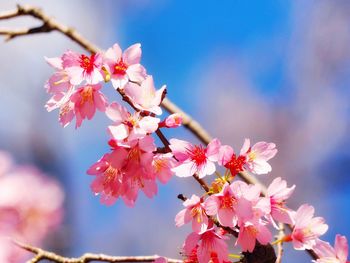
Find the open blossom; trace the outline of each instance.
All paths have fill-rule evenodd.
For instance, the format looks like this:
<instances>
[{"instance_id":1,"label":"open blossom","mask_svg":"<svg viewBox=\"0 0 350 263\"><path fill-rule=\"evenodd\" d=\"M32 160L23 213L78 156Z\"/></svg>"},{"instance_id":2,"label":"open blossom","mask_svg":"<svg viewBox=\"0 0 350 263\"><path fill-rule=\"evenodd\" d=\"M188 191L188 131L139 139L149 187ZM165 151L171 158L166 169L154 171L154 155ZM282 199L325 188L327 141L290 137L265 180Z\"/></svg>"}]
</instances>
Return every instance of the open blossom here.
<instances>
[{"instance_id":1,"label":"open blossom","mask_svg":"<svg viewBox=\"0 0 350 263\"><path fill-rule=\"evenodd\" d=\"M20 249L11 242L11 238L23 242L39 245L47 235L49 233L58 228L63 216L63 203L64 195L61 188L56 181L43 174L34 167L26 166L17 166L9 163L10 160L9 155L4 153L6 156L6 167L1 167L4 162L0 159L0 168L5 168L0 176L0 262L23 262L26 256L26 252ZM30 186L30 191L27 190Z\"/></svg>"},{"instance_id":2,"label":"open blossom","mask_svg":"<svg viewBox=\"0 0 350 263\"><path fill-rule=\"evenodd\" d=\"M66 72L70 79L70 83L73 85L78 85L85 81L88 84L96 84L104 80L101 72L102 68L102 55L98 53L88 56L71 51L66 51L62 56L62 64L63 68Z\"/></svg>"},{"instance_id":3,"label":"open blossom","mask_svg":"<svg viewBox=\"0 0 350 263\"><path fill-rule=\"evenodd\" d=\"M347 240L345 236L337 235L336 235L334 248L327 242L325 242L321 240L317 240L316 244L313 248L314 252L316 253L319 258L315 261L318 263L346 263L350 262L350 261L347 261L348 253L348 244Z\"/></svg>"},{"instance_id":4,"label":"open blossom","mask_svg":"<svg viewBox=\"0 0 350 263\"><path fill-rule=\"evenodd\" d=\"M104 155L99 161L90 167L87 173L96 177L91 186L93 193L101 195L101 202L108 205L113 204L120 196L128 206L134 206L139 190L143 191L147 197L152 198L157 192L157 187L156 180L157 176L153 171L152 163L154 155L153 152L156 148L154 143L154 139L150 136L144 136L146 137L129 142L129 144L121 147L117 144L111 142L110 144L113 148L112 152Z\"/></svg>"},{"instance_id":5,"label":"open blossom","mask_svg":"<svg viewBox=\"0 0 350 263\"><path fill-rule=\"evenodd\" d=\"M229 169L233 177L234 176L244 170L244 166L246 162L246 157L244 156L239 155L237 156L234 151L232 147L227 145L222 145L224 146L221 146L218 159L218 163L228 169Z\"/></svg>"},{"instance_id":6,"label":"open blossom","mask_svg":"<svg viewBox=\"0 0 350 263\"><path fill-rule=\"evenodd\" d=\"M271 211L270 218L272 222L276 227L274 220L284 223L289 224L293 224L293 218L292 211L288 208L285 205L286 200L290 197L293 192L295 188L295 185L289 188L287 186L287 182L279 177L274 179L272 183L269 186L267 190L267 196L270 200L271 206Z\"/></svg>"},{"instance_id":7,"label":"open blossom","mask_svg":"<svg viewBox=\"0 0 350 263\"><path fill-rule=\"evenodd\" d=\"M225 241L225 237L219 232L215 232L214 228L211 228L200 234L195 232L191 233L186 239L183 247L185 254L193 258L196 256L199 263L207 263L212 260L216 260L214 262L222 263L228 261L228 250L227 245ZM186 262L197 262L195 261L185 261ZM196 253L196 255L192 254Z\"/></svg>"},{"instance_id":8,"label":"open blossom","mask_svg":"<svg viewBox=\"0 0 350 263\"><path fill-rule=\"evenodd\" d=\"M320 217L314 217L314 209L311 205L304 204L296 211L294 219L295 223L292 234L284 238L287 241L292 241L295 249L298 250L312 249L315 245L318 238L325 233L328 229L328 225L324 223L324 219Z\"/></svg>"},{"instance_id":9,"label":"open blossom","mask_svg":"<svg viewBox=\"0 0 350 263\"><path fill-rule=\"evenodd\" d=\"M272 171L271 165L267 161L274 157L277 152L276 146L274 143L260 142L256 143L251 148L249 139L245 139L245 141L242 147L240 155L246 156L245 168L249 171L256 174L266 174Z\"/></svg>"},{"instance_id":10,"label":"open blossom","mask_svg":"<svg viewBox=\"0 0 350 263\"><path fill-rule=\"evenodd\" d=\"M157 115L163 114L161 109L160 105L167 87L163 86L158 90L156 92L152 75L147 77L141 84L141 86L133 83L128 83L125 88L125 93L132 101L134 106L141 111L145 111L153 113Z\"/></svg>"},{"instance_id":11,"label":"open blossom","mask_svg":"<svg viewBox=\"0 0 350 263\"><path fill-rule=\"evenodd\" d=\"M70 82L70 78L65 70L63 69L62 60L59 56L54 58L45 58L45 59L50 66L57 70L49 79L46 83L45 87L48 93L53 94L61 93L62 92L66 92L72 88L72 84Z\"/></svg>"},{"instance_id":12,"label":"open blossom","mask_svg":"<svg viewBox=\"0 0 350 263\"><path fill-rule=\"evenodd\" d=\"M261 220L257 220L255 221L248 221L244 223L240 224L240 228L238 237L237 242L241 247L243 251L247 251L251 252L255 249L256 240L258 240L261 244L265 245L269 243L272 239L272 235L268 228L267 229L266 223Z\"/></svg>"},{"instance_id":13,"label":"open blossom","mask_svg":"<svg viewBox=\"0 0 350 263\"><path fill-rule=\"evenodd\" d=\"M80 88L75 91L72 95L70 99L74 104L74 111L76 118L76 127L80 127L84 119L92 119L97 109L103 112L106 110L107 100L103 94L99 91L102 85L98 84L96 85L87 85Z\"/></svg>"},{"instance_id":14,"label":"open blossom","mask_svg":"<svg viewBox=\"0 0 350 263\"><path fill-rule=\"evenodd\" d=\"M192 230L197 233L201 233L207 230L208 224L208 218L206 214L205 213L205 209L202 202L201 198L195 195L192 195L191 198L186 200L183 204L186 208L182 210L176 215L175 220L176 226L179 227L192 221Z\"/></svg>"},{"instance_id":15,"label":"open blossom","mask_svg":"<svg viewBox=\"0 0 350 263\"><path fill-rule=\"evenodd\" d=\"M225 183L220 193L214 194L209 197L205 200L204 206L207 214L211 216L216 216L217 214L218 221L222 226L232 227L236 226L238 220L236 210L238 202L234 192L229 184Z\"/></svg>"},{"instance_id":16,"label":"open blossom","mask_svg":"<svg viewBox=\"0 0 350 263\"><path fill-rule=\"evenodd\" d=\"M158 127L159 119L151 116L146 116L142 117L139 112L132 114L124 107L114 101L106 110L106 115L115 123L109 126L108 130L114 139L121 141L127 138L131 140L143 137L148 133L152 133L156 131Z\"/></svg>"},{"instance_id":17,"label":"open blossom","mask_svg":"<svg viewBox=\"0 0 350 263\"><path fill-rule=\"evenodd\" d=\"M105 154L105 155L88 169L87 174L96 176L95 180L92 182L91 187L92 191L96 194L100 194L101 198L101 203L109 205L113 204L124 192L123 185L122 187L124 173L122 169L124 165L127 155L127 151L123 148L118 148L110 153Z\"/></svg>"},{"instance_id":18,"label":"open blossom","mask_svg":"<svg viewBox=\"0 0 350 263\"><path fill-rule=\"evenodd\" d=\"M172 168L176 165L176 161L173 157L173 153L167 153L165 154L156 154L153 156L152 165L153 170L152 173L157 177L160 182L164 184L168 182L172 176L173 175Z\"/></svg>"},{"instance_id":19,"label":"open blossom","mask_svg":"<svg viewBox=\"0 0 350 263\"><path fill-rule=\"evenodd\" d=\"M106 80L110 79L114 88L117 89L123 89L129 80L141 83L147 76L145 68L140 64L141 56L141 44L138 43L131 46L123 52L118 44L114 44L113 47L108 49L104 55L104 61L106 70L107 70L105 78Z\"/></svg>"},{"instance_id":20,"label":"open blossom","mask_svg":"<svg viewBox=\"0 0 350 263\"><path fill-rule=\"evenodd\" d=\"M175 157L179 162L178 166L172 169L178 177L187 177L191 176L196 173L197 173L200 179L208 175L214 174L216 168L214 162L218 161L218 154L221 144L218 139L214 139L210 142L206 148L200 145L193 145L190 143L182 140L174 139L170 139L170 147Z\"/></svg>"}]
</instances>

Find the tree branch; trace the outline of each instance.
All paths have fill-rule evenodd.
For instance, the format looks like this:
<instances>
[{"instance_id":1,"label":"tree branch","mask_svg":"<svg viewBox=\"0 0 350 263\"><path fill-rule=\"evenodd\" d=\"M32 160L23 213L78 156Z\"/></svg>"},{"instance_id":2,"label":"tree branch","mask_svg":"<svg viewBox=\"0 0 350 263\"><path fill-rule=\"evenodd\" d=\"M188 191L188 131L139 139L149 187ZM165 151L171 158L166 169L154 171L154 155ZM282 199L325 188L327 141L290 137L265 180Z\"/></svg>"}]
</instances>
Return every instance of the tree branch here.
<instances>
[{"instance_id":1,"label":"tree branch","mask_svg":"<svg viewBox=\"0 0 350 263\"><path fill-rule=\"evenodd\" d=\"M15 245L25 250L34 254L33 258L26 262L29 263L35 263L39 262L43 260L48 260L53 262L62 263L86 263L95 261L102 262L108 262L112 263L119 262L153 262L161 256L156 255L148 256L111 256L103 254L99 254L87 253L78 258L70 258L61 256L56 254L52 252L46 251L40 248L18 242L19 241L14 241ZM178 259L166 258L169 263L180 263L184 261Z\"/></svg>"}]
</instances>

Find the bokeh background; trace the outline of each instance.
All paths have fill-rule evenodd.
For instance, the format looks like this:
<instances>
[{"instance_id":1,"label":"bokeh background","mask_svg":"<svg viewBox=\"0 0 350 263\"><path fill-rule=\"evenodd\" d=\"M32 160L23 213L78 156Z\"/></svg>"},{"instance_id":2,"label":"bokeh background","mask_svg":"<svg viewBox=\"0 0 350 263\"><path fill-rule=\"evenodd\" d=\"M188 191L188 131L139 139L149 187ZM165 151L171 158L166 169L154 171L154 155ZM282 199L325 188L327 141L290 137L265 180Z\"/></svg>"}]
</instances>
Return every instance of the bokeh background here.
<instances>
[{"instance_id":1,"label":"bokeh background","mask_svg":"<svg viewBox=\"0 0 350 263\"><path fill-rule=\"evenodd\" d=\"M231 1L141 0L102 0L50 1L40 0L22 1L0 0L0 11L14 8L17 2L40 6L49 14L66 24L74 27L90 40L105 49L117 41L124 48L136 42L142 43L144 65L153 76L157 85L167 84L169 98L202 123L212 135L239 150L246 136L255 141L263 140L275 142L279 150L277 157L272 160L273 173L259 177L268 184L279 175L298 187L290 202L292 209L306 202L316 206L317 215L324 216L331 227L324 238L333 243L335 233L341 233L350 238L349 216L350 212L350 134L350 2L346 0L299 0ZM157 196L151 201L141 194L135 208L127 208L121 200L111 207L102 206L90 190L89 185L92 180L84 171L108 150L106 127L110 121L99 112L92 121L85 123L76 131L73 124L63 130L57 120L57 112L47 113L43 104L49 98L42 87L52 71L44 61L43 56L56 56L68 49L82 51L77 45L58 33L52 33L18 38L7 43L0 41L0 148L11 152L20 163L35 163L62 183L66 192L66 213L64 225L47 239L46 247L67 255L76 256L84 252L102 252L115 255L158 254L176 257L189 228L175 229L174 216L183 207L176 197L180 192L187 195L200 190L191 178L180 180L174 177L166 186L162 185ZM286 244L285 262L310 262L309 257L302 252L295 252ZM28 18L21 18L14 21L0 21L0 27L38 25L38 21ZM180 138L195 141L183 128L166 134ZM105 90L111 101L119 99L107 86Z\"/></svg>"}]
</instances>

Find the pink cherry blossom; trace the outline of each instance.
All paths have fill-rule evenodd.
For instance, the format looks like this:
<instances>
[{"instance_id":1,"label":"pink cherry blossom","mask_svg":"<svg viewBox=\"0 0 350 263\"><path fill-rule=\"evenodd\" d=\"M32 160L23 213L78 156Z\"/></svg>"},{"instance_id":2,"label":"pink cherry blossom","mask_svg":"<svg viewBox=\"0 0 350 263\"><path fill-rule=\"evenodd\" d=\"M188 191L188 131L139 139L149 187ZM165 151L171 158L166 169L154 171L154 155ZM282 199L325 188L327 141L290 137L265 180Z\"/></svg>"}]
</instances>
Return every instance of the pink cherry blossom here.
<instances>
[{"instance_id":1,"label":"pink cherry blossom","mask_svg":"<svg viewBox=\"0 0 350 263\"><path fill-rule=\"evenodd\" d=\"M101 111L104 112L106 109L107 104L107 100L103 94L99 91L102 85L98 84L96 85L87 85L80 88L73 93L70 99L74 104L74 112L76 116L76 128L81 126L82 122L86 118L90 120L94 115L96 111L96 108Z\"/></svg>"},{"instance_id":2,"label":"pink cherry blossom","mask_svg":"<svg viewBox=\"0 0 350 263\"><path fill-rule=\"evenodd\" d=\"M270 199L271 207L271 215L270 219L276 228L277 226L274 220L284 223L289 224L294 224L293 219L292 211L288 208L285 205L286 200L290 197L293 192L295 188L295 185L289 188L287 186L287 182L279 177L274 179L272 183L269 186L267 190L267 195Z\"/></svg>"},{"instance_id":3,"label":"pink cherry blossom","mask_svg":"<svg viewBox=\"0 0 350 263\"><path fill-rule=\"evenodd\" d=\"M141 111L145 111L153 113L157 115L163 114L161 109L160 105L166 90L166 86L165 85L157 91L155 89L153 78L152 76L148 76L141 84L141 86L130 82L126 85L125 89L125 93L132 101L134 106Z\"/></svg>"},{"instance_id":4,"label":"pink cherry blossom","mask_svg":"<svg viewBox=\"0 0 350 263\"><path fill-rule=\"evenodd\" d=\"M174 139L170 139L170 147L175 157L179 162L178 166L172 169L178 177L187 177L191 176L196 173L197 173L200 179L208 175L214 174L216 168L214 162L218 161L218 155L221 144L218 139L214 139L210 142L206 148L200 145L193 145L190 143L182 140Z\"/></svg>"},{"instance_id":5,"label":"pink cherry blossom","mask_svg":"<svg viewBox=\"0 0 350 263\"><path fill-rule=\"evenodd\" d=\"M237 201L236 197L229 184L225 183L220 193L212 195L205 200L204 206L207 214L213 216L217 215L218 220L221 225L229 227L233 227L236 226L238 219L236 213Z\"/></svg>"},{"instance_id":6,"label":"pink cherry blossom","mask_svg":"<svg viewBox=\"0 0 350 263\"><path fill-rule=\"evenodd\" d=\"M178 127L182 125L182 121L183 121L181 114L177 113L175 113L170 115L167 118L159 124L160 127L173 128L174 128Z\"/></svg>"},{"instance_id":7,"label":"pink cherry blossom","mask_svg":"<svg viewBox=\"0 0 350 263\"><path fill-rule=\"evenodd\" d=\"M110 153L105 154L105 155L88 169L87 174L96 176L95 180L92 182L91 187L92 190L96 195L101 194L101 203L108 205L112 204L118 199L120 195L124 194L124 190L122 185L123 181L124 173L122 169L125 163L127 156L127 150L122 148L118 148Z\"/></svg>"},{"instance_id":8,"label":"pink cherry blossom","mask_svg":"<svg viewBox=\"0 0 350 263\"><path fill-rule=\"evenodd\" d=\"M103 76L101 72L102 68L102 56L98 53L88 56L71 51L66 51L62 56L62 64L63 68L66 72L70 79L70 83L73 85L79 85L83 82L86 81L87 84L91 84L93 85L103 81Z\"/></svg>"},{"instance_id":9,"label":"pink cherry blossom","mask_svg":"<svg viewBox=\"0 0 350 263\"><path fill-rule=\"evenodd\" d=\"M155 154L152 161L153 174L157 177L160 182L164 184L168 182L172 176L173 175L172 168L176 165L176 161L173 157L173 153L167 153L165 154Z\"/></svg>"},{"instance_id":10,"label":"pink cherry blossom","mask_svg":"<svg viewBox=\"0 0 350 263\"><path fill-rule=\"evenodd\" d=\"M265 245L269 243L272 239L272 235L268 228L267 229L266 223L261 220L258 220L254 221L248 221L244 223L240 224L240 228L238 237L237 242L241 247L242 251L246 251L251 252L253 251L255 247L256 241L257 239L261 244Z\"/></svg>"},{"instance_id":11,"label":"pink cherry blossom","mask_svg":"<svg viewBox=\"0 0 350 263\"><path fill-rule=\"evenodd\" d=\"M166 258L162 257L158 257L154 262L155 263L168 263L168 260Z\"/></svg>"},{"instance_id":12,"label":"pink cherry blossom","mask_svg":"<svg viewBox=\"0 0 350 263\"><path fill-rule=\"evenodd\" d=\"M131 140L143 137L147 134L152 133L156 131L158 127L159 119L151 116L146 116L142 117L139 112L134 113L133 115L124 107L115 102L106 108L106 115L115 123L109 126L108 130L112 137L118 141L126 139Z\"/></svg>"},{"instance_id":13,"label":"pink cherry blossom","mask_svg":"<svg viewBox=\"0 0 350 263\"><path fill-rule=\"evenodd\" d=\"M57 70L49 79L46 83L45 87L48 93L53 94L61 93L63 92L67 92L72 88L72 84L70 82L70 78L66 71L63 69L62 60L61 58L57 57L55 58L45 58L45 59L50 66Z\"/></svg>"},{"instance_id":14,"label":"pink cherry blossom","mask_svg":"<svg viewBox=\"0 0 350 263\"><path fill-rule=\"evenodd\" d=\"M319 259L316 260L317 263L348 263L347 259L348 255L348 244L347 240L345 236L337 235L336 235L334 248L327 242L325 242L321 240L317 240L316 244L313 248L314 252L318 255Z\"/></svg>"},{"instance_id":15,"label":"pink cherry blossom","mask_svg":"<svg viewBox=\"0 0 350 263\"><path fill-rule=\"evenodd\" d=\"M240 155L246 156L247 160L245 164L245 168L249 171L256 174L265 174L270 173L272 169L270 165L267 161L274 157L277 152L276 145L273 143L259 142L254 145L250 148L250 140L246 138L242 147Z\"/></svg>"},{"instance_id":16,"label":"pink cherry blossom","mask_svg":"<svg viewBox=\"0 0 350 263\"><path fill-rule=\"evenodd\" d=\"M135 82L140 83L145 80L146 76L147 76L145 68L140 64L141 56L141 44L138 43L131 46L123 52L118 44L114 44L113 47L108 49L104 55L104 59L105 67L107 71L105 78L107 80L109 77L115 89L123 89L130 79L130 81Z\"/></svg>"},{"instance_id":17,"label":"pink cherry blossom","mask_svg":"<svg viewBox=\"0 0 350 263\"><path fill-rule=\"evenodd\" d=\"M230 171L233 177L234 176L240 172L241 172L245 169L243 168L246 163L246 157L241 155L237 156L234 152L234 151L232 147L227 145L223 145L220 149L218 161L219 164L230 170Z\"/></svg>"},{"instance_id":18,"label":"pink cherry blossom","mask_svg":"<svg viewBox=\"0 0 350 263\"><path fill-rule=\"evenodd\" d=\"M176 226L179 227L192 221L192 230L197 233L201 233L207 230L208 224L208 218L206 214L205 213L205 209L203 204L201 198L195 195L192 195L191 198L186 200L183 204L186 208L182 210L176 215L175 220Z\"/></svg>"},{"instance_id":19,"label":"pink cherry blossom","mask_svg":"<svg viewBox=\"0 0 350 263\"><path fill-rule=\"evenodd\" d=\"M295 223L292 234L284 240L291 240L295 249L298 250L312 249L316 244L318 237L324 234L328 229L328 225L324 223L324 219L320 217L314 217L314 209L311 205L304 204L297 210L294 219Z\"/></svg>"},{"instance_id":20,"label":"pink cherry blossom","mask_svg":"<svg viewBox=\"0 0 350 263\"><path fill-rule=\"evenodd\" d=\"M228 260L228 250L227 245L225 241L225 237L220 234L219 232L215 232L214 228L211 228L206 231L200 234L194 232L189 235L186 239L183 248L186 255L190 255L196 252L197 254L197 258L199 263L208 263L213 259L217 260L214 262L222 263ZM194 262L193 260L189 262Z\"/></svg>"},{"instance_id":21,"label":"pink cherry blossom","mask_svg":"<svg viewBox=\"0 0 350 263\"><path fill-rule=\"evenodd\" d=\"M0 262L24 262L26 255L25 251L14 245L10 240L13 239L24 242L40 245L45 237L51 232L58 228L62 220L63 214L63 203L64 195L61 188L56 181L43 174L34 167L26 166L16 166L14 163L0 178L0 240ZM30 186L30 191L27 190Z\"/></svg>"}]
</instances>

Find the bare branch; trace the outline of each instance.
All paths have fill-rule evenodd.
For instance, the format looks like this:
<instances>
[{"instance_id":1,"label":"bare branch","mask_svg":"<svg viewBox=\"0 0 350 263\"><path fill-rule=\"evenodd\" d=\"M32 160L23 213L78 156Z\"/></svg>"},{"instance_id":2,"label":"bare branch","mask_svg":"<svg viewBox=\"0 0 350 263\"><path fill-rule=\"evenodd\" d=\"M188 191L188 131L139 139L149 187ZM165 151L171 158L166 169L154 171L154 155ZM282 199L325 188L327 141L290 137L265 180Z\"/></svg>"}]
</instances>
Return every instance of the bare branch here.
<instances>
[{"instance_id":1,"label":"bare branch","mask_svg":"<svg viewBox=\"0 0 350 263\"><path fill-rule=\"evenodd\" d=\"M25 250L34 254L33 258L26 262L29 263L35 263L39 262L43 260L48 260L53 262L62 263L86 263L95 261L102 262L108 262L112 263L119 262L153 262L161 256L156 255L148 256L111 256L103 254L99 254L87 253L78 258L70 258L61 256L56 254L52 252L46 251L42 249L15 241L14 242L16 245ZM179 263L184 261L178 259L166 258L169 263Z\"/></svg>"}]
</instances>

